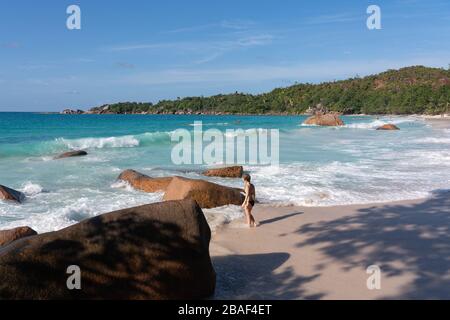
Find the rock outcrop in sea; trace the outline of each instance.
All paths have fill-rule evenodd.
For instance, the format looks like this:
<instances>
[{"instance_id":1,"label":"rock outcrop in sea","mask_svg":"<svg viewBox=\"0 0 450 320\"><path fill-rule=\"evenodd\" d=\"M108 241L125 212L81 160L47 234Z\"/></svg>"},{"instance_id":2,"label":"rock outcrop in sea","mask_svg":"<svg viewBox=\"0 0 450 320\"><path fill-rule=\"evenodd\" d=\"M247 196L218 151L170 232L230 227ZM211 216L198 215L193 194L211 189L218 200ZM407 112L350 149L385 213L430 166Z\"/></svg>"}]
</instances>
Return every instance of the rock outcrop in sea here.
<instances>
[{"instance_id":1,"label":"rock outcrop in sea","mask_svg":"<svg viewBox=\"0 0 450 320\"><path fill-rule=\"evenodd\" d=\"M243 203L244 199L240 189L223 186L203 180L198 180L179 177L174 177L168 186L164 196L164 201L190 199L195 200L201 208L213 208L228 205L240 205Z\"/></svg>"},{"instance_id":2,"label":"rock outcrop in sea","mask_svg":"<svg viewBox=\"0 0 450 320\"><path fill-rule=\"evenodd\" d=\"M53 158L56 160L66 158L75 157L85 156L89 154L85 151L79 150L74 150L76 151L71 151L63 153Z\"/></svg>"},{"instance_id":3,"label":"rock outcrop in sea","mask_svg":"<svg viewBox=\"0 0 450 320\"><path fill-rule=\"evenodd\" d=\"M18 191L7 187L2 185L0 185L0 200L13 201L11 202L22 203L25 199L25 195L22 193Z\"/></svg>"},{"instance_id":4,"label":"rock outcrop in sea","mask_svg":"<svg viewBox=\"0 0 450 320\"><path fill-rule=\"evenodd\" d=\"M316 113L315 115L308 118L304 123L304 124L308 125L329 126L341 126L345 125L343 121L339 116L338 114L334 113L328 113L324 114L320 113Z\"/></svg>"},{"instance_id":5,"label":"rock outcrop in sea","mask_svg":"<svg viewBox=\"0 0 450 320\"><path fill-rule=\"evenodd\" d=\"M386 124L382 126L378 128L376 129L378 130L399 130L401 129L396 126L397 125L391 124Z\"/></svg>"},{"instance_id":6,"label":"rock outcrop in sea","mask_svg":"<svg viewBox=\"0 0 450 320\"><path fill-rule=\"evenodd\" d=\"M75 110L71 109L66 109L62 111L61 114L67 114L71 115L75 114L77 115L84 114L84 111L79 109Z\"/></svg>"},{"instance_id":7,"label":"rock outcrop in sea","mask_svg":"<svg viewBox=\"0 0 450 320\"><path fill-rule=\"evenodd\" d=\"M17 240L23 238L31 236L37 235L36 231L28 227L18 227L18 228L7 230L1 230L0 233L0 247L4 246Z\"/></svg>"},{"instance_id":8,"label":"rock outcrop in sea","mask_svg":"<svg viewBox=\"0 0 450 320\"><path fill-rule=\"evenodd\" d=\"M98 216L59 231L34 236L18 240L0 249L0 299L52 300L83 299L87 300L96 299L131 300L139 299L188 300L208 298L215 292L216 275L209 256L210 228L200 208L194 200L186 200L152 204L118 211ZM67 286L77 284L76 275L78 267L81 290L69 290Z\"/></svg>"},{"instance_id":9,"label":"rock outcrop in sea","mask_svg":"<svg viewBox=\"0 0 450 320\"><path fill-rule=\"evenodd\" d=\"M161 191L165 191L167 187L170 183L172 181L172 177L152 178L148 176L131 169L123 172L119 175L118 180L122 180L130 184L134 188L145 192L152 193Z\"/></svg>"},{"instance_id":10,"label":"rock outcrop in sea","mask_svg":"<svg viewBox=\"0 0 450 320\"><path fill-rule=\"evenodd\" d=\"M204 172L203 171L203 175L211 177L235 178L241 178L243 174L243 167L241 166L233 166L231 167L220 168L214 169L210 169Z\"/></svg>"}]
</instances>

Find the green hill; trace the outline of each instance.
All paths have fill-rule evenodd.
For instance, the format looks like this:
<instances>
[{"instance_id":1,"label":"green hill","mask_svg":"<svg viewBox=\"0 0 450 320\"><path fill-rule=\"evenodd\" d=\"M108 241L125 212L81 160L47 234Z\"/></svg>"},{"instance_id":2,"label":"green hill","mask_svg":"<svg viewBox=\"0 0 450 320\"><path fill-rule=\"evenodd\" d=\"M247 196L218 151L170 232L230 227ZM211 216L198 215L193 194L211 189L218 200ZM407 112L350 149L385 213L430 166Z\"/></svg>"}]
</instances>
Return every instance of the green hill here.
<instances>
[{"instance_id":1,"label":"green hill","mask_svg":"<svg viewBox=\"0 0 450 320\"><path fill-rule=\"evenodd\" d=\"M390 70L376 75L339 81L316 84L298 84L284 88L277 88L271 92L257 95L238 93L205 97L190 97L174 100L163 100L155 104L127 102L114 104L91 109L91 113L144 113L227 114L296 114L303 113L319 104L323 105L326 109L347 114L438 114L450 112L450 70L420 66L415 66L394 70Z\"/></svg>"}]
</instances>

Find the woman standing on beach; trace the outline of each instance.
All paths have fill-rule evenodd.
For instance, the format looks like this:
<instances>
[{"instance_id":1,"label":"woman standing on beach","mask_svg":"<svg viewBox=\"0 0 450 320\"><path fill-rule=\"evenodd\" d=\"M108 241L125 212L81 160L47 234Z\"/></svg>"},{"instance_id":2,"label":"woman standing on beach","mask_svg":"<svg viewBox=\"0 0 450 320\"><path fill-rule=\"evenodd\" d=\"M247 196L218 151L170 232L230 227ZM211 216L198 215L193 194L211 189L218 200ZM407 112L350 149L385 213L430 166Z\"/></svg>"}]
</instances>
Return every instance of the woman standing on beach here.
<instances>
[{"instance_id":1,"label":"woman standing on beach","mask_svg":"<svg viewBox=\"0 0 450 320\"><path fill-rule=\"evenodd\" d=\"M243 177L244 185L245 199L242 205L244 209L247 221L247 223L250 227L254 227L258 226L252 214L252 210L255 204L256 195L255 190L255 188L253 184L251 184L251 179L250 175L246 174Z\"/></svg>"}]
</instances>

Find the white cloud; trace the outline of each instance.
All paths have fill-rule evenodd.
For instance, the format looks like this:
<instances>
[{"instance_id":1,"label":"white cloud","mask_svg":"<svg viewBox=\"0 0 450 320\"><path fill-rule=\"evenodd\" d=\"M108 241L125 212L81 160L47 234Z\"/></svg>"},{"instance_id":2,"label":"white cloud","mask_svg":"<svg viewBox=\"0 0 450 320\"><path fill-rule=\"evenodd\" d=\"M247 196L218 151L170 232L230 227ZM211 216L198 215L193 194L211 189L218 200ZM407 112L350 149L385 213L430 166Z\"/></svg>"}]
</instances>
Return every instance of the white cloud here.
<instances>
[{"instance_id":1,"label":"white cloud","mask_svg":"<svg viewBox=\"0 0 450 320\"><path fill-rule=\"evenodd\" d=\"M16 49L21 47L21 44L18 42L9 42L7 43L2 43L1 46L2 47L10 49Z\"/></svg>"},{"instance_id":2,"label":"white cloud","mask_svg":"<svg viewBox=\"0 0 450 320\"><path fill-rule=\"evenodd\" d=\"M162 49L171 48L181 50L191 50L195 49L200 51L201 50L216 48L230 49L238 47L243 47L261 45L270 44L274 38L271 34L256 34L248 36L230 40L208 41L187 41L173 42L153 43L129 45L114 46L106 49L109 51L128 51Z\"/></svg>"},{"instance_id":3,"label":"white cloud","mask_svg":"<svg viewBox=\"0 0 450 320\"><path fill-rule=\"evenodd\" d=\"M253 21L249 20L224 20L217 23L213 23L193 26L179 28L163 32L164 34L177 33L197 32L198 31L207 30L216 28L236 30L246 30L257 24Z\"/></svg>"},{"instance_id":4,"label":"white cloud","mask_svg":"<svg viewBox=\"0 0 450 320\"><path fill-rule=\"evenodd\" d=\"M22 70L32 70L30 71L39 70L43 70L51 68L55 67L53 66L55 65L47 64L26 64L24 65L20 65L18 68Z\"/></svg>"},{"instance_id":5,"label":"white cloud","mask_svg":"<svg viewBox=\"0 0 450 320\"><path fill-rule=\"evenodd\" d=\"M220 26L223 28L237 30L245 30L250 28L256 25L257 24L253 21L249 20L225 20L220 23Z\"/></svg>"},{"instance_id":6,"label":"white cloud","mask_svg":"<svg viewBox=\"0 0 450 320\"><path fill-rule=\"evenodd\" d=\"M181 42L177 43L162 43L144 44L128 45L116 46L108 48L106 49L109 51L115 52L116 51L132 51L136 50L157 49L161 49L173 47L178 46L182 44Z\"/></svg>"},{"instance_id":7,"label":"white cloud","mask_svg":"<svg viewBox=\"0 0 450 320\"><path fill-rule=\"evenodd\" d=\"M195 41L189 42L183 41L177 42L155 43L118 46L107 48L108 51L115 52L127 51L150 50L155 50L170 49L179 52L192 53L201 56L193 63L198 64L209 62L214 60L226 53L240 49L267 45L271 44L275 38L272 34L255 34L243 37L239 37L235 39L231 39L210 41Z\"/></svg>"},{"instance_id":8,"label":"white cloud","mask_svg":"<svg viewBox=\"0 0 450 320\"><path fill-rule=\"evenodd\" d=\"M366 19L366 15L356 15L348 13L338 13L340 14L323 15L312 17L311 18L306 20L306 24L322 24L341 23L357 21L362 21Z\"/></svg>"},{"instance_id":9,"label":"white cloud","mask_svg":"<svg viewBox=\"0 0 450 320\"><path fill-rule=\"evenodd\" d=\"M32 78L34 79L28 79L25 81L32 85L43 86L50 86L50 84L47 80L43 79L36 79Z\"/></svg>"},{"instance_id":10,"label":"white cloud","mask_svg":"<svg viewBox=\"0 0 450 320\"><path fill-rule=\"evenodd\" d=\"M93 90L97 93L101 91L106 95L112 95L110 99L121 99L122 88L133 88L133 91L139 91L148 92L148 87L157 88L163 92L183 92L183 87L190 87L189 92L200 94L207 92L207 88L231 88L238 91L247 90L243 88L269 88L277 86L286 86L296 82L317 82L337 80L353 77L358 74L362 76L413 65L423 65L433 67L446 67L450 58L449 54L435 57L419 56L395 60L362 60L326 61L287 63L280 65L261 64L241 67L237 66L228 68L208 68L197 66L197 68L175 68L148 72L144 72L132 69L125 75L121 74L110 75L102 74L95 74L82 76L34 78L20 81L10 81L6 84L21 88L36 89L41 93L47 90L62 92L77 91L82 91L83 95L90 94ZM219 89L216 93L222 92Z\"/></svg>"},{"instance_id":11,"label":"white cloud","mask_svg":"<svg viewBox=\"0 0 450 320\"><path fill-rule=\"evenodd\" d=\"M117 62L115 65L118 67L126 69L134 69L136 66L133 64L125 62Z\"/></svg>"},{"instance_id":12,"label":"white cloud","mask_svg":"<svg viewBox=\"0 0 450 320\"><path fill-rule=\"evenodd\" d=\"M271 44L274 38L275 37L269 34L261 34L259 35L251 36L239 39L238 40L233 42L233 41L228 44L230 47L234 47L235 45L245 47L251 46L255 46Z\"/></svg>"},{"instance_id":13,"label":"white cloud","mask_svg":"<svg viewBox=\"0 0 450 320\"><path fill-rule=\"evenodd\" d=\"M122 83L133 85L157 85L180 84L207 83L257 83L263 81L277 80L288 81L310 82L325 81L353 77L358 74L362 76L376 73L384 71L388 69L394 69L414 65L422 65L440 67L447 65L448 57L440 59L423 57L392 61L387 60L365 61L330 61L310 63L300 63L280 66L270 65L258 65L243 67L227 68L205 69L173 69L144 73L138 73L116 80Z\"/></svg>"}]
</instances>

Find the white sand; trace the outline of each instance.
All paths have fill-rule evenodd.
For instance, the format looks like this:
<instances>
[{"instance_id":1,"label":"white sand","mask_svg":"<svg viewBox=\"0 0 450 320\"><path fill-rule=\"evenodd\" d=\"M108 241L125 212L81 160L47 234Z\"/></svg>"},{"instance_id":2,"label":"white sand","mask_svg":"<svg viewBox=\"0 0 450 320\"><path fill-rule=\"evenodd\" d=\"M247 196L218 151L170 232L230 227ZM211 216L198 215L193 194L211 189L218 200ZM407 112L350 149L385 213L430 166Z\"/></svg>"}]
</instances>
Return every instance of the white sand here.
<instances>
[{"instance_id":1,"label":"white sand","mask_svg":"<svg viewBox=\"0 0 450 320\"><path fill-rule=\"evenodd\" d=\"M448 117L446 118L427 119L426 118L426 122L430 124L433 127L439 129L446 129L450 128L450 117Z\"/></svg>"},{"instance_id":2,"label":"white sand","mask_svg":"<svg viewBox=\"0 0 450 320\"><path fill-rule=\"evenodd\" d=\"M440 192L431 199L371 205L326 207L318 208L292 207L278 208L256 206L255 215L262 224L258 229L246 229L241 221L236 221L220 230L212 237L211 252L218 277L217 299L419 299L450 299L450 192ZM366 282L369 276L365 269L371 265L379 265L381 269L381 290L368 290Z\"/></svg>"}]
</instances>

